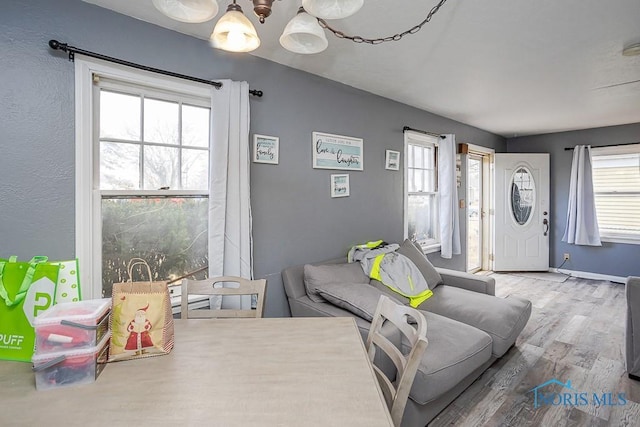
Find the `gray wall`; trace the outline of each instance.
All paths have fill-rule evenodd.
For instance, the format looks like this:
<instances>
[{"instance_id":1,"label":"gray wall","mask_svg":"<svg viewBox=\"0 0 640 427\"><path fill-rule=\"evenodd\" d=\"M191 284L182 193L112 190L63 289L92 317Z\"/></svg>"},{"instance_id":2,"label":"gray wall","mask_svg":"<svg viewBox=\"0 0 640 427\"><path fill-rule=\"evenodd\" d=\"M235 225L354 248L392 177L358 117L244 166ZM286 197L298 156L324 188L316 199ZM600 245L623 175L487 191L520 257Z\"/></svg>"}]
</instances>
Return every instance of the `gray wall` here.
<instances>
[{"instance_id":1,"label":"gray wall","mask_svg":"<svg viewBox=\"0 0 640 427\"><path fill-rule=\"evenodd\" d=\"M627 125L610 127L508 139L507 144L508 152L520 152L524 153L545 152L550 153L550 166L551 200L550 263L551 267L557 267L563 262L563 253L570 253L571 259L562 267L571 270L617 276L640 275L640 245L623 244L603 242L603 247L594 247L571 245L561 241L565 228L570 175L573 151L564 151L564 147L573 147L579 144L586 144L594 146L640 142L640 123Z\"/></svg>"},{"instance_id":2,"label":"gray wall","mask_svg":"<svg viewBox=\"0 0 640 427\"><path fill-rule=\"evenodd\" d=\"M252 88L264 90L265 98L251 100L251 132L280 137L280 165L251 164L255 276L268 278L266 316L286 316L289 312L280 277L281 270L287 266L343 256L352 244L374 239L402 240L403 224L402 171L384 170L385 149L403 150L403 125L443 133L456 133L458 142L470 142L504 151L507 145L502 137L309 74L245 54L231 54L211 49L207 42L149 24L76 0L3 0L0 16L0 100L0 137L2 144L0 163L0 229L0 258L14 254L22 258L43 254L55 259L66 259L74 256L74 69L63 54L51 51L46 43L53 38L77 47L134 62L209 79L226 78L248 81ZM312 131L321 131L364 138L364 172L350 172L351 197L332 200L329 195L329 171L311 169L311 135ZM441 264L464 270L462 256Z\"/></svg>"}]
</instances>

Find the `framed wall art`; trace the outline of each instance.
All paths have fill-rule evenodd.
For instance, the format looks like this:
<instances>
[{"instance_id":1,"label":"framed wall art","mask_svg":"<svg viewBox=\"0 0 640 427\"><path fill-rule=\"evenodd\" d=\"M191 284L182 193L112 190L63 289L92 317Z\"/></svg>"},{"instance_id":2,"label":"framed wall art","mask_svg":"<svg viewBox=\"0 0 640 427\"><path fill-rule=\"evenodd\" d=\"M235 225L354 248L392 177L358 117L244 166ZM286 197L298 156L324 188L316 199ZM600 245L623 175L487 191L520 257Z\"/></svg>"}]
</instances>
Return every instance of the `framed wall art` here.
<instances>
[{"instance_id":1,"label":"framed wall art","mask_svg":"<svg viewBox=\"0 0 640 427\"><path fill-rule=\"evenodd\" d=\"M390 170L399 170L400 165L400 152L391 150L386 150L385 165L385 169Z\"/></svg>"},{"instance_id":2,"label":"framed wall art","mask_svg":"<svg viewBox=\"0 0 640 427\"><path fill-rule=\"evenodd\" d=\"M331 198L346 197L350 195L349 178L349 174L331 174L330 186Z\"/></svg>"},{"instance_id":3,"label":"framed wall art","mask_svg":"<svg viewBox=\"0 0 640 427\"><path fill-rule=\"evenodd\" d=\"M358 138L330 134L318 132L312 132L313 168L322 169L355 170L355 171L363 171L363 140Z\"/></svg>"},{"instance_id":4,"label":"framed wall art","mask_svg":"<svg viewBox=\"0 0 640 427\"><path fill-rule=\"evenodd\" d=\"M256 163L279 164L279 138L277 137L254 134L253 151L253 161Z\"/></svg>"}]
</instances>

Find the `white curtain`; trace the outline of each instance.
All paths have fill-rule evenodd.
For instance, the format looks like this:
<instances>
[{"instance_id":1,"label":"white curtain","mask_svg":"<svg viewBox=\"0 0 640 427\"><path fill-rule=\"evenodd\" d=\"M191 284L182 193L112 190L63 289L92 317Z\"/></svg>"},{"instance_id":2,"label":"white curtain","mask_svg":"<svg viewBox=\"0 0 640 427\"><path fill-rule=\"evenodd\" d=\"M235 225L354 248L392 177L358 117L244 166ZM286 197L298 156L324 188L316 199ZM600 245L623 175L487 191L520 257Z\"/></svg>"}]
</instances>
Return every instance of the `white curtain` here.
<instances>
[{"instance_id":1,"label":"white curtain","mask_svg":"<svg viewBox=\"0 0 640 427\"><path fill-rule=\"evenodd\" d=\"M562 241L572 244L581 245L598 246L602 246L600 238L595 205L595 201L593 188L591 147L586 145L577 145L574 149L570 181L570 188L565 232Z\"/></svg>"},{"instance_id":2,"label":"white curtain","mask_svg":"<svg viewBox=\"0 0 640 427\"><path fill-rule=\"evenodd\" d=\"M456 174L456 150L455 135L449 134L440 139L438 150L438 190L440 198L439 222L441 245L441 257L451 259L453 254L457 255L461 253L459 222L458 198Z\"/></svg>"},{"instance_id":3,"label":"white curtain","mask_svg":"<svg viewBox=\"0 0 640 427\"><path fill-rule=\"evenodd\" d=\"M209 277L228 275L244 277L249 279L253 278L252 237L252 225L250 199L249 98L249 86L247 82L238 82L223 80L221 89L212 88L212 103L211 124L212 140L210 152L209 243Z\"/></svg>"}]
</instances>

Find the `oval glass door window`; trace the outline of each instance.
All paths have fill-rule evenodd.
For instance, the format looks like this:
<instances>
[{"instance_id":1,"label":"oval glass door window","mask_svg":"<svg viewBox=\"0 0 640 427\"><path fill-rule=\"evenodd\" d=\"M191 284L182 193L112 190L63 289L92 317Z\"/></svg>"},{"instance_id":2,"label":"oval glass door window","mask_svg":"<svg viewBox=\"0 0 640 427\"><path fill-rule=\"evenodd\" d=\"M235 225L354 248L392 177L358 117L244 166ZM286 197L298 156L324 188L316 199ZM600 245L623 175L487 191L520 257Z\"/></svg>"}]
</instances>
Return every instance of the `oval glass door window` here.
<instances>
[{"instance_id":1,"label":"oval glass door window","mask_svg":"<svg viewBox=\"0 0 640 427\"><path fill-rule=\"evenodd\" d=\"M514 220L521 225L525 225L531 218L536 196L535 185L533 177L529 170L525 167L518 167L512 177L511 181L510 202L511 210Z\"/></svg>"}]
</instances>

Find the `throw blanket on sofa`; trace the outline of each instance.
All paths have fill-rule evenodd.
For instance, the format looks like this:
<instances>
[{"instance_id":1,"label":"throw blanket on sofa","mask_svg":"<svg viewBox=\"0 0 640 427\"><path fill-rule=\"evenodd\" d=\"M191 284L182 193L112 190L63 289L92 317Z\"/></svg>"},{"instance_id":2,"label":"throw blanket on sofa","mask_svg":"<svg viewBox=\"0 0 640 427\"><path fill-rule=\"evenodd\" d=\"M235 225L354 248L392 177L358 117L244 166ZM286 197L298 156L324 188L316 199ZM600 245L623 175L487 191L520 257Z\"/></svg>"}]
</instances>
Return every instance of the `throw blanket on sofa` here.
<instances>
[{"instance_id":1,"label":"throw blanket on sofa","mask_svg":"<svg viewBox=\"0 0 640 427\"><path fill-rule=\"evenodd\" d=\"M390 289L397 293L410 299L410 305L415 308L433 295L425 279L414 263L408 258L396 252L399 247L399 244L387 244L382 241L375 241L352 247L348 254L348 262L360 262L364 272L372 279L378 280Z\"/></svg>"}]
</instances>

